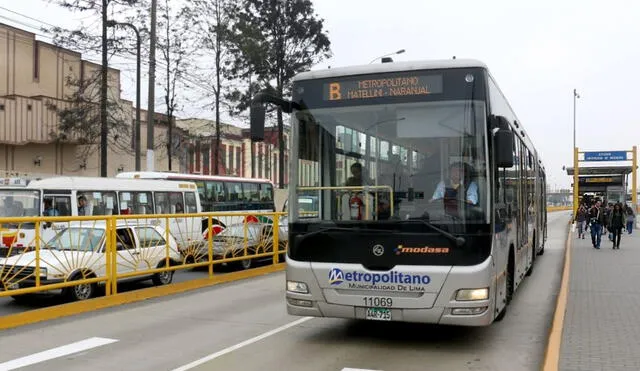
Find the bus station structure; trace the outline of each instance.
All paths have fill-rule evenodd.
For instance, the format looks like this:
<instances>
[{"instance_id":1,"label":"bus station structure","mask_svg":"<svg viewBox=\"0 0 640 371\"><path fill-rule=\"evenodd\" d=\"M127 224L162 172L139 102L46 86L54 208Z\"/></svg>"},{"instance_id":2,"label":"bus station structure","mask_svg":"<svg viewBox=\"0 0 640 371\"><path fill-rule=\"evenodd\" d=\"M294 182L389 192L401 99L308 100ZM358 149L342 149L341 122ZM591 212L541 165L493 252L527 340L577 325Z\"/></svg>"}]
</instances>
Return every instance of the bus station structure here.
<instances>
[{"instance_id":1,"label":"bus station structure","mask_svg":"<svg viewBox=\"0 0 640 371\"><path fill-rule=\"evenodd\" d=\"M631 150L589 152L582 152L577 148L574 149L574 167L566 167L567 175L573 176L573 211L576 212L580 200L580 196L589 193L594 193L598 195L602 195L604 199L614 201L626 202L627 198L629 183L631 179L631 200L634 210L637 211L637 147L633 146ZM580 166L580 162L622 162L624 161L630 161L631 165Z\"/></svg>"}]
</instances>

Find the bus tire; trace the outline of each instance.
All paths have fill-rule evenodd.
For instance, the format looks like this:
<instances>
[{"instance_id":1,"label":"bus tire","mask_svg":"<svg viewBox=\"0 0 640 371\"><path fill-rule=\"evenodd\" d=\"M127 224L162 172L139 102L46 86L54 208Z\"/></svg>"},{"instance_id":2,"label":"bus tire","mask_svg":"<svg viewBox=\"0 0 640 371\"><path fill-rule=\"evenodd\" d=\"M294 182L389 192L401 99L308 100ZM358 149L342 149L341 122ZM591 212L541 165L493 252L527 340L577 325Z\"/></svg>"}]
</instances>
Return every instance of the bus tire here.
<instances>
[{"instance_id":1,"label":"bus tire","mask_svg":"<svg viewBox=\"0 0 640 371\"><path fill-rule=\"evenodd\" d=\"M505 318L507 311L507 305L505 305L499 314L495 317L494 321L498 322L503 320Z\"/></svg>"},{"instance_id":2,"label":"bus tire","mask_svg":"<svg viewBox=\"0 0 640 371\"><path fill-rule=\"evenodd\" d=\"M508 306L513 298L514 288L515 264L514 248L511 246L509 251L509 255L506 279L506 306Z\"/></svg>"},{"instance_id":3,"label":"bus tire","mask_svg":"<svg viewBox=\"0 0 640 371\"><path fill-rule=\"evenodd\" d=\"M529 268L526 273L526 276L531 276L532 272L533 273L537 252L536 254L537 247L536 242L536 237L534 232L532 249L531 258L531 264Z\"/></svg>"},{"instance_id":4,"label":"bus tire","mask_svg":"<svg viewBox=\"0 0 640 371\"><path fill-rule=\"evenodd\" d=\"M542 247L539 253L537 254L541 256L544 254L545 249L545 245L543 242Z\"/></svg>"}]
</instances>

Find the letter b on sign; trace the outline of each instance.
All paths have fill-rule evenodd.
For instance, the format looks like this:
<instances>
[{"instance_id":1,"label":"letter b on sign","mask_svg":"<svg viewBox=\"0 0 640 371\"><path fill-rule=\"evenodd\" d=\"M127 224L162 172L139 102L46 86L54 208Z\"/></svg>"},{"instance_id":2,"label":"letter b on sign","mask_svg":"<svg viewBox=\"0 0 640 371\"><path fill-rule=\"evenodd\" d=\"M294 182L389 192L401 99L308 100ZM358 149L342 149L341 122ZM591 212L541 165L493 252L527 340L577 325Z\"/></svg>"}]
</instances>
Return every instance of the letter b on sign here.
<instances>
[{"instance_id":1,"label":"letter b on sign","mask_svg":"<svg viewBox=\"0 0 640 371\"><path fill-rule=\"evenodd\" d=\"M341 100L340 84L341 83L330 83L329 86L329 100Z\"/></svg>"}]
</instances>

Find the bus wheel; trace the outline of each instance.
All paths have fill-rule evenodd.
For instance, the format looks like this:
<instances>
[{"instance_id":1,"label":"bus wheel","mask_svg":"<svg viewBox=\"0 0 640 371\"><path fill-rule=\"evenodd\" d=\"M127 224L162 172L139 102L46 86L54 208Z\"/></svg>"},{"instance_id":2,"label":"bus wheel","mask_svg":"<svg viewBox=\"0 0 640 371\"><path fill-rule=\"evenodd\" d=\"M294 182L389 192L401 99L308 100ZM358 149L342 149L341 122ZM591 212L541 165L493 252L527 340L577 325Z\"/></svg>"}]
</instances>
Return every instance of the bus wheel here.
<instances>
[{"instance_id":1,"label":"bus wheel","mask_svg":"<svg viewBox=\"0 0 640 371\"><path fill-rule=\"evenodd\" d=\"M507 305L505 305L499 314L495 317L495 321L502 321L506 315L507 309Z\"/></svg>"},{"instance_id":2,"label":"bus wheel","mask_svg":"<svg viewBox=\"0 0 640 371\"><path fill-rule=\"evenodd\" d=\"M543 255L544 253L545 247L544 242L542 246L542 247L539 253L537 254L539 255Z\"/></svg>"},{"instance_id":3,"label":"bus wheel","mask_svg":"<svg viewBox=\"0 0 640 371\"><path fill-rule=\"evenodd\" d=\"M526 273L526 276L530 276L533 272L534 268L536 255L537 255L536 250L537 249L536 240L536 239L534 235L533 244L533 245L531 257L531 264L529 268Z\"/></svg>"},{"instance_id":4,"label":"bus wheel","mask_svg":"<svg viewBox=\"0 0 640 371\"><path fill-rule=\"evenodd\" d=\"M514 287L515 262L513 248L512 247L510 250L508 264L506 282L506 305L509 305L513 297Z\"/></svg>"}]
</instances>

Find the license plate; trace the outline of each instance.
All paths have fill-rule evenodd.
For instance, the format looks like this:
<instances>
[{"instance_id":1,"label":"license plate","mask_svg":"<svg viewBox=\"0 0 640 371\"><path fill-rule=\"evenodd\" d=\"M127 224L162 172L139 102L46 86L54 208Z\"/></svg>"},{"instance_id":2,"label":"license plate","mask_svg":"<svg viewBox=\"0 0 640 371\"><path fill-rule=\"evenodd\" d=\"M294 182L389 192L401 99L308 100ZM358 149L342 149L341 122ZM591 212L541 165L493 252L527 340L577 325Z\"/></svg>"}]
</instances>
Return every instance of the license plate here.
<instances>
[{"instance_id":1,"label":"license plate","mask_svg":"<svg viewBox=\"0 0 640 371\"><path fill-rule=\"evenodd\" d=\"M367 320L390 321L391 321L392 317L391 316L391 311L390 309L382 308L367 308L366 310L365 317Z\"/></svg>"}]
</instances>

